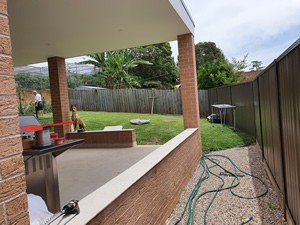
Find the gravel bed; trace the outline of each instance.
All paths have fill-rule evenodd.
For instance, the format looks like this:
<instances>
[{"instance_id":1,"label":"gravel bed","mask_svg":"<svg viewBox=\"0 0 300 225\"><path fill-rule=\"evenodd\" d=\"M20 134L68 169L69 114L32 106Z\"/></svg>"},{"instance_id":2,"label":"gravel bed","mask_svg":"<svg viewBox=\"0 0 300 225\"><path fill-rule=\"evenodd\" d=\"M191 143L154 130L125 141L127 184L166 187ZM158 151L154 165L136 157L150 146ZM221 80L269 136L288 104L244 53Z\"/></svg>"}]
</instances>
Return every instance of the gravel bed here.
<instances>
[{"instance_id":1,"label":"gravel bed","mask_svg":"<svg viewBox=\"0 0 300 225\"><path fill-rule=\"evenodd\" d=\"M239 168L247 172L260 178L265 182L269 189L268 193L262 197L254 199L245 199L239 198L231 194L229 190L220 191L208 211L206 223L210 225L225 224L239 224L249 216L253 217L253 221L247 223L252 225L257 224L287 224L284 218L283 210L281 207L282 196L277 194L267 175L262 161L260 149L253 145L245 147L239 147L210 153L209 155L215 154L224 155L230 157ZM174 224L182 213L185 206L197 182L203 171L202 166L199 166L182 194L176 207L168 219L165 224L169 225ZM238 171L240 183L234 190L235 193L244 196L256 196L263 193L266 190L262 183L258 180L249 176L244 176ZM196 204L194 212L194 220L196 225L204 224L204 212L215 193L209 193L200 198ZM218 188L222 182L214 176L210 176L210 178L204 181L198 193L199 194L209 190ZM215 167L210 170L224 179L225 183L224 187L229 186L234 178L229 174L223 171L219 167ZM233 168L227 160L218 158L221 165L228 170L233 172ZM186 213L179 224L186 224L187 218L187 213ZM213 165L210 161L209 166Z\"/></svg>"}]
</instances>

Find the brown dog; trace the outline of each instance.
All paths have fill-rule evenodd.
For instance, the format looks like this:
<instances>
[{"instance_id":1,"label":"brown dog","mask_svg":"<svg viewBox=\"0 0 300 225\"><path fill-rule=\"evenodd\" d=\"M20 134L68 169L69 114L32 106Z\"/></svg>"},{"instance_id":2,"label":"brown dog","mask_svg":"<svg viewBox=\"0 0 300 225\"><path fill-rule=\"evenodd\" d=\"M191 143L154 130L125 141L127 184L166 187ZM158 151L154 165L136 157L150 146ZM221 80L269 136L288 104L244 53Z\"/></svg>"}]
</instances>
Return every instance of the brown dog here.
<instances>
[{"instance_id":1,"label":"brown dog","mask_svg":"<svg viewBox=\"0 0 300 225\"><path fill-rule=\"evenodd\" d=\"M80 130L83 131L86 129L86 126L82 119L81 119L77 113L77 111L76 104L72 104L71 106L71 110L72 114L71 119L73 122L74 126L74 130L77 131L77 125L78 125Z\"/></svg>"}]
</instances>

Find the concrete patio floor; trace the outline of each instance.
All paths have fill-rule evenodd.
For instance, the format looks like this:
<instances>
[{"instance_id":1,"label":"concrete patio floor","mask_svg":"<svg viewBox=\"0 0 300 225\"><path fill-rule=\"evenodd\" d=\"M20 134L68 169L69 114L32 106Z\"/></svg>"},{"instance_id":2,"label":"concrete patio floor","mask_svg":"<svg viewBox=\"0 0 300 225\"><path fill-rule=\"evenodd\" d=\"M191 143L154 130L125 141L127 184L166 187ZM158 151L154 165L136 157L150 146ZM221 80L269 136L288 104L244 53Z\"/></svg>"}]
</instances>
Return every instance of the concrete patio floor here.
<instances>
[{"instance_id":1,"label":"concrete patio floor","mask_svg":"<svg viewBox=\"0 0 300 225\"><path fill-rule=\"evenodd\" d=\"M70 149L57 157L57 164L59 183L61 206L65 205L69 201L73 199L80 200L116 176L124 171L159 147L158 145L156 146L139 146L127 148L108 148Z\"/></svg>"}]
</instances>

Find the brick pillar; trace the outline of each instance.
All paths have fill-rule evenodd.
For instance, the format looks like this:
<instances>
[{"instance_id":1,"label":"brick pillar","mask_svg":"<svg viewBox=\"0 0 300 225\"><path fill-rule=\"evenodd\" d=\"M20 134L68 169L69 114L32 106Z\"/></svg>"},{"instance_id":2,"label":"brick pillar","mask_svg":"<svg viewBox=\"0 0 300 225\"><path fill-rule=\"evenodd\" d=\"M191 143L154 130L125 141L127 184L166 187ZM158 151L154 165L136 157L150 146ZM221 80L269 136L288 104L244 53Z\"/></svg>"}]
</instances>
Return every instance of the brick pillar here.
<instances>
[{"instance_id":1,"label":"brick pillar","mask_svg":"<svg viewBox=\"0 0 300 225\"><path fill-rule=\"evenodd\" d=\"M49 78L50 82L51 94L51 99L53 114L53 122L56 123L70 121L70 117L69 108L70 108L69 104L68 91L66 71L65 60L64 58L57 57L48 58ZM65 137L67 132L71 129L69 125L63 125L65 126L55 127L55 132L58 132L59 137Z\"/></svg>"},{"instance_id":2,"label":"brick pillar","mask_svg":"<svg viewBox=\"0 0 300 225\"><path fill-rule=\"evenodd\" d=\"M7 9L7 0L1 0L0 3L0 224L29 224L28 207L27 200L25 176L24 175L24 165L22 153L23 149L20 135L19 134L19 129L18 106L14 76L13 61L11 56L12 52Z\"/></svg>"},{"instance_id":3,"label":"brick pillar","mask_svg":"<svg viewBox=\"0 0 300 225\"><path fill-rule=\"evenodd\" d=\"M182 106L184 124L184 128L199 128L199 124L200 120L199 116L198 97L197 79L196 72L195 47L193 34L188 33L190 34L186 34L178 36L179 63L180 71L181 90Z\"/></svg>"}]
</instances>

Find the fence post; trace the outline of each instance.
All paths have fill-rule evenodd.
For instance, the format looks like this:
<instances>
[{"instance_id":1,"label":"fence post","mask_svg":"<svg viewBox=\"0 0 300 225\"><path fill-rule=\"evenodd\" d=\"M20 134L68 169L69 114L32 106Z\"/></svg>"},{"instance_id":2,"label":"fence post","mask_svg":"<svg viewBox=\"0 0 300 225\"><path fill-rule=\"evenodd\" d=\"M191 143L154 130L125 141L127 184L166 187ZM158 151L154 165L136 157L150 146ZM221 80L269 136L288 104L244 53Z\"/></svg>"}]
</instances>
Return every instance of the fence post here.
<instances>
[{"instance_id":1,"label":"fence post","mask_svg":"<svg viewBox=\"0 0 300 225\"><path fill-rule=\"evenodd\" d=\"M263 142L264 144L262 129L262 123L261 108L261 104L260 89L260 85L259 78L255 78L257 79L257 83L258 99L259 114L260 122L260 126L261 146L260 146L262 150L262 156L264 159L264 146Z\"/></svg>"},{"instance_id":2,"label":"fence post","mask_svg":"<svg viewBox=\"0 0 300 225\"><path fill-rule=\"evenodd\" d=\"M287 209L286 205L287 199L287 193L286 178L285 173L286 175L285 164L285 160L284 147L282 131L283 132L282 126L283 128L282 121L281 105L280 90L280 85L278 67L278 63L276 59L275 60L275 64L276 76L278 95L278 102L279 120L280 139L281 149L281 163L282 169L281 174L283 178L283 189L285 190L281 190L283 194L283 202L284 212L285 212L284 216L287 220L286 216L287 214Z\"/></svg>"}]
</instances>

